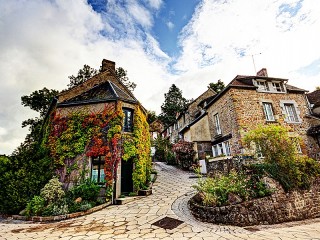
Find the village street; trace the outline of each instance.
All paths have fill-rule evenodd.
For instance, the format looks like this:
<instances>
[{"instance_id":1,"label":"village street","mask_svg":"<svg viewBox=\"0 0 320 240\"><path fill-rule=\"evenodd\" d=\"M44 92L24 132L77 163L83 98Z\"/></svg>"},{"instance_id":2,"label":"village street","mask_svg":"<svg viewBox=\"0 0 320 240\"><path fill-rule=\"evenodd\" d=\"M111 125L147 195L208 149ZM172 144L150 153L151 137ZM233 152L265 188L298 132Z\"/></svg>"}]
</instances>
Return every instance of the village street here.
<instances>
[{"instance_id":1,"label":"village street","mask_svg":"<svg viewBox=\"0 0 320 240\"><path fill-rule=\"evenodd\" d=\"M283 240L288 239L320 239L320 219L314 219L301 222L295 222L278 225L268 226L259 226L244 228L229 226L222 226L198 222L190 215L187 209L187 201L192 195L193 190L191 186L196 182L196 178L188 178L191 174L180 170L162 163L155 163L155 168L158 172L158 177L156 182L153 186L153 195L137 199L124 205L118 205L110 206L100 211L81 217L53 223L33 223L10 220L4 220L0 221L0 240L23 239L23 240L32 239L58 239L69 240L92 239L256 239L279 239ZM182 220L183 223L172 229L166 229L151 224L166 217Z\"/></svg>"}]
</instances>

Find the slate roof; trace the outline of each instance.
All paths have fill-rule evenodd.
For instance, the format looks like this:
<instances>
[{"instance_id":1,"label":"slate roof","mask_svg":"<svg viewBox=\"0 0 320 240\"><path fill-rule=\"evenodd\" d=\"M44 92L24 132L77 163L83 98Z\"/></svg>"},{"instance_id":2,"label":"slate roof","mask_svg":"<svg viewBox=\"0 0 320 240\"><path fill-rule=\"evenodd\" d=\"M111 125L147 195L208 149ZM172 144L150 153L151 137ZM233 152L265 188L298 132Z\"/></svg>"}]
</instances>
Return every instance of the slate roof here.
<instances>
[{"instance_id":1,"label":"slate roof","mask_svg":"<svg viewBox=\"0 0 320 240\"><path fill-rule=\"evenodd\" d=\"M102 102L111 101L121 100L129 102L135 103L138 101L117 86L112 82L111 81L107 81L95 86L87 91L86 91L79 95L65 101L59 104L59 106L76 105L90 103Z\"/></svg>"}]
</instances>

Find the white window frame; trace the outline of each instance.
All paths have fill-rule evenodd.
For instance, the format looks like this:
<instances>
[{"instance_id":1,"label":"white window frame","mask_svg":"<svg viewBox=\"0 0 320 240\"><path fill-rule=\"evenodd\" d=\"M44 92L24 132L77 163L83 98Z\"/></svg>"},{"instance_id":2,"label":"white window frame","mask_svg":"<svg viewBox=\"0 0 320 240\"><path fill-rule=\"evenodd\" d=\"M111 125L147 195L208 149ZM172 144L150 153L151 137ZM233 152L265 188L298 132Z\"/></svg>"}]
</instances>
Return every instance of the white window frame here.
<instances>
[{"instance_id":1,"label":"white window frame","mask_svg":"<svg viewBox=\"0 0 320 240\"><path fill-rule=\"evenodd\" d=\"M214 157L217 157L221 155L230 156L231 156L231 150L230 146L229 141L223 141L225 142L221 142L212 146L212 152Z\"/></svg>"},{"instance_id":2,"label":"white window frame","mask_svg":"<svg viewBox=\"0 0 320 240\"><path fill-rule=\"evenodd\" d=\"M281 93L286 93L286 89L284 83L281 81L269 81L262 79L257 79L253 81L254 85L257 87L257 91L260 92Z\"/></svg>"},{"instance_id":3,"label":"white window frame","mask_svg":"<svg viewBox=\"0 0 320 240\"><path fill-rule=\"evenodd\" d=\"M219 114L217 112L215 115L214 113L214 118L216 134L219 135L223 134L222 133L222 131L219 118Z\"/></svg>"},{"instance_id":4,"label":"white window frame","mask_svg":"<svg viewBox=\"0 0 320 240\"><path fill-rule=\"evenodd\" d=\"M270 90L268 83L266 80L256 80L256 81L258 88L259 91L269 92Z\"/></svg>"},{"instance_id":5,"label":"white window frame","mask_svg":"<svg viewBox=\"0 0 320 240\"><path fill-rule=\"evenodd\" d=\"M299 111L297 103L293 100L281 100L280 103L280 105L282 109L282 113L285 117L285 121L288 123L302 123L302 119L300 117L300 111ZM291 113L295 116L292 116L288 107L288 106L293 107L293 112Z\"/></svg>"},{"instance_id":6,"label":"white window frame","mask_svg":"<svg viewBox=\"0 0 320 240\"><path fill-rule=\"evenodd\" d=\"M267 121L275 121L275 119L273 111L272 103L270 102L262 102L264 112L266 120Z\"/></svg>"}]
</instances>

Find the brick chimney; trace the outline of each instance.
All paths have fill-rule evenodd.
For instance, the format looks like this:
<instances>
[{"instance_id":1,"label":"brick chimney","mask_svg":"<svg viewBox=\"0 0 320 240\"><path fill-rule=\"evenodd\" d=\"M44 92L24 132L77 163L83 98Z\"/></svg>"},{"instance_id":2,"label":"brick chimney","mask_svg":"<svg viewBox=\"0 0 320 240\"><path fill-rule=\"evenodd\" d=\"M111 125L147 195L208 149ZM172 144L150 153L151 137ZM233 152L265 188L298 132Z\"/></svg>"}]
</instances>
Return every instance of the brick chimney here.
<instances>
[{"instance_id":1,"label":"brick chimney","mask_svg":"<svg viewBox=\"0 0 320 240\"><path fill-rule=\"evenodd\" d=\"M115 71L115 62L109 60L103 59L102 64L101 71L103 72L109 69L112 69L110 70Z\"/></svg>"},{"instance_id":2,"label":"brick chimney","mask_svg":"<svg viewBox=\"0 0 320 240\"><path fill-rule=\"evenodd\" d=\"M264 77L268 77L267 69L265 68L263 68L257 72L257 76Z\"/></svg>"}]
</instances>

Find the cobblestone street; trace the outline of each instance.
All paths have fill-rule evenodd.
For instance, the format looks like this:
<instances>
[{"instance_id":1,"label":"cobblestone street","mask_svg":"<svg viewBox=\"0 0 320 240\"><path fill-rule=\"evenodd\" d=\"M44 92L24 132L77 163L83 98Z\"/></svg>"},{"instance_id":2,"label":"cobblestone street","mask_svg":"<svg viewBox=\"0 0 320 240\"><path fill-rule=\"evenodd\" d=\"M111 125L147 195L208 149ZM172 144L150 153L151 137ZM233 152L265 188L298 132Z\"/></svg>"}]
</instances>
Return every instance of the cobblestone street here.
<instances>
[{"instance_id":1,"label":"cobblestone street","mask_svg":"<svg viewBox=\"0 0 320 240\"><path fill-rule=\"evenodd\" d=\"M313 219L305 221L268 226L257 226L245 228L230 226L216 225L200 222L194 219L187 209L187 201L192 195L193 190L191 186L196 182L196 178L188 178L191 174L180 170L162 163L155 163L155 168L158 172L157 180L153 187L153 195L135 200L124 205L116 205L110 206L100 211L78 218L52 223L34 223L10 220L6 220L0 221L0 239L10 240L15 239L57 239L70 240L91 239L190 239L282 239L320 239L320 219ZM181 220L183 223L172 229L165 229L151 224L165 217L168 217Z\"/></svg>"}]
</instances>

